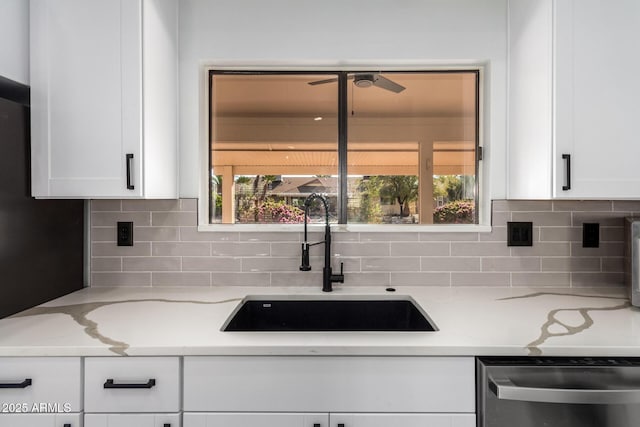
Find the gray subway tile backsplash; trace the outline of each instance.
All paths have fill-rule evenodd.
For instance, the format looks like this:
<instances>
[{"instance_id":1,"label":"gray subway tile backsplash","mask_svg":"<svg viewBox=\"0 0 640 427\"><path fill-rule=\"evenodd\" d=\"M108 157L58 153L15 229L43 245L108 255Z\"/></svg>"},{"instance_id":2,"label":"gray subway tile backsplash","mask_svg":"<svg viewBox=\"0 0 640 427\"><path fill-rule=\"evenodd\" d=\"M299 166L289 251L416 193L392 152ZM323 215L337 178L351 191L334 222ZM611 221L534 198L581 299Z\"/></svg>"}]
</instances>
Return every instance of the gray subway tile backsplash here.
<instances>
[{"instance_id":1,"label":"gray subway tile backsplash","mask_svg":"<svg viewBox=\"0 0 640 427\"><path fill-rule=\"evenodd\" d=\"M391 250L389 242L337 242L332 244L332 251L336 254L348 257L357 256L361 257L372 256L390 256ZM323 246L319 245L318 246L320 250L324 250ZM299 255L300 249L298 246L297 252ZM393 253L391 253L392 257Z\"/></svg>"},{"instance_id":2,"label":"gray subway tile backsplash","mask_svg":"<svg viewBox=\"0 0 640 427\"><path fill-rule=\"evenodd\" d=\"M134 237L135 241L147 241L166 242L170 242L177 241L179 236L179 229L176 227L142 227L134 226Z\"/></svg>"},{"instance_id":3,"label":"gray subway tile backsplash","mask_svg":"<svg viewBox=\"0 0 640 427\"><path fill-rule=\"evenodd\" d=\"M571 273L565 272L513 272L511 275L511 285L515 287L520 286L545 287L569 287L571 283Z\"/></svg>"},{"instance_id":4,"label":"gray subway tile backsplash","mask_svg":"<svg viewBox=\"0 0 640 427\"><path fill-rule=\"evenodd\" d=\"M211 286L211 274L208 272L152 272L152 286Z\"/></svg>"},{"instance_id":5,"label":"gray subway tile backsplash","mask_svg":"<svg viewBox=\"0 0 640 427\"><path fill-rule=\"evenodd\" d=\"M235 271L241 271L242 260L238 258L222 257L194 257L186 256L182 258L182 271L207 271L212 272Z\"/></svg>"},{"instance_id":6,"label":"gray subway tile backsplash","mask_svg":"<svg viewBox=\"0 0 640 427\"><path fill-rule=\"evenodd\" d=\"M209 242L183 242L168 241L164 242L152 242L152 256L211 256L211 246Z\"/></svg>"},{"instance_id":7,"label":"gray subway tile backsplash","mask_svg":"<svg viewBox=\"0 0 640 427\"><path fill-rule=\"evenodd\" d=\"M402 257L367 257L362 259L362 270L370 272L383 272L406 271L420 271L420 257L409 257L406 256Z\"/></svg>"},{"instance_id":8,"label":"gray subway tile backsplash","mask_svg":"<svg viewBox=\"0 0 640 427\"><path fill-rule=\"evenodd\" d=\"M455 257L456 256L510 256L510 248L503 242L451 242L451 255Z\"/></svg>"},{"instance_id":9,"label":"gray subway tile backsplash","mask_svg":"<svg viewBox=\"0 0 640 427\"><path fill-rule=\"evenodd\" d=\"M91 215L91 223L92 227L105 226L116 226L117 221L133 221L135 226L151 226L151 212L116 212L108 211L110 212L93 211Z\"/></svg>"},{"instance_id":10,"label":"gray subway tile backsplash","mask_svg":"<svg viewBox=\"0 0 640 427\"><path fill-rule=\"evenodd\" d=\"M425 257L421 259L421 271L438 272L467 271L481 271L481 257Z\"/></svg>"},{"instance_id":11,"label":"gray subway tile backsplash","mask_svg":"<svg viewBox=\"0 0 640 427\"><path fill-rule=\"evenodd\" d=\"M522 272L520 271L532 272L541 271L540 257L489 257L481 259L481 271L492 272Z\"/></svg>"},{"instance_id":12,"label":"gray subway tile backsplash","mask_svg":"<svg viewBox=\"0 0 640 427\"><path fill-rule=\"evenodd\" d=\"M91 286L99 287L106 286L104 287L123 286L151 286L151 272L91 272Z\"/></svg>"},{"instance_id":13,"label":"gray subway tile backsplash","mask_svg":"<svg viewBox=\"0 0 640 427\"><path fill-rule=\"evenodd\" d=\"M494 200L492 203L493 212L514 212L519 211L536 212L549 211L553 210L553 202L545 200Z\"/></svg>"},{"instance_id":14,"label":"gray subway tile backsplash","mask_svg":"<svg viewBox=\"0 0 640 427\"><path fill-rule=\"evenodd\" d=\"M151 221L153 226L197 226L197 214L190 212L161 212L152 212Z\"/></svg>"},{"instance_id":15,"label":"gray subway tile backsplash","mask_svg":"<svg viewBox=\"0 0 640 427\"><path fill-rule=\"evenodd\" d=\"M91 253L92 259L96 259L96 257L102 257L106 256L109 257L118 256L122 257L143 256L151 256L151 242L137 242L132 246L117 246L115 240L112 242L93 242L91 246Z\"/></svg>"},{"instance_id":16,"label":"gray subway tile backsplash","mask_svg":"<svg viewBox=\"0 0 640 427\"><path fill-rule=\"evenodd\" d=\"M180 211L180 200L122 200L122 211L141 211L145 212L154 211Z\"/></svg>"},{"instance_id":17,"label":"gray subway tile backsplash","mask_svg":"<svg viewBox=\"0 0 640 427\"><path fill-rule=\"evenodd\" d=\"M450 242L390 242L390 256L448 256L450 255Z\"/></svg>"},{"instance_id":18,"label":"gray subway tile backsplash","mask_svg":"<svg viewBox=\"0 0 640 427\"><path fill-rule=\"evenodd\" d=\"M480 272L476 273L462 272L451 272L451 286L494 286L503 287L510 286L510 273L504 272Z\"/></svg>"},{"instance_id":19,"label":"gray subway tile backsplash","mask_svg":"<svg viewBox=\"0 0 640 427\"><path fill-rule=\"evenodd\" d=\"M451 273L447 272L390 272L390 284L394 286L450 286L451 282Z\"/></svg>"},{"instance_id":20,"label":"gray subway tile backsplash","mask_svg":"<svg viewBox=\"0 0 640 427\"><path fill-rule=\"evenodd\" d=\"M272 255L271 252L271 244L267 242L246 242L242 243L236 242L218 242L211 245L211 255L214 256L241 257L254 257L259 256L264 257Z\"/></svg>"},{"instance_id":21,"label":"gray subway tile backsplash","mask_svg":"<svg viewBox=\"0 0 640 427\"><path fill-rule=\"evenodd\" d=\"M127 257L123 259L123 271L147 271L151 272L160 271L181 271L181 257Z\"/></svg>"},{"instance_id":22,"label":"gray subway tile backsplash","mask_svg":"<svg viewBox=\"0 0 640 427\"><path fill-rule=\"evenodd\" d=\"M623 282L623 217L640 215L640 201L575 201L495 200L493 204L491 233L465 232L335 232L332 265L336 272L344 262L345 286L534 286L572 287L621 286ZM299 272L300 247L303 237L301 232L245 232L241 231L201 232L197 230L197 199L174 200L99 200L91 202L91 286L321 286L323 255L323 245L313 246L311 253L312 272ZM506 221L533 221L534 241L532 247L507 247ZM116 247L116 221L134 221L134 245L130 247ZM582 248L582 226L583 222L598 222L600 226L600 248ZM322 240L322 233L314 231L309 234L309 241Z\"/></svg>"},{"instance_id":23,"label":"gray subway tile backsplash","mask_svg":"<svg viewBox=\"0 0 640 427\"><path fill-rule=\"evenodd\" d=\"M512 221L517 222L533 222L534 226L539 227L545 226L566 227L571 226L571 212L527 212L521 211L521 212L512 212Z\"/></svg>"}]
</instances>

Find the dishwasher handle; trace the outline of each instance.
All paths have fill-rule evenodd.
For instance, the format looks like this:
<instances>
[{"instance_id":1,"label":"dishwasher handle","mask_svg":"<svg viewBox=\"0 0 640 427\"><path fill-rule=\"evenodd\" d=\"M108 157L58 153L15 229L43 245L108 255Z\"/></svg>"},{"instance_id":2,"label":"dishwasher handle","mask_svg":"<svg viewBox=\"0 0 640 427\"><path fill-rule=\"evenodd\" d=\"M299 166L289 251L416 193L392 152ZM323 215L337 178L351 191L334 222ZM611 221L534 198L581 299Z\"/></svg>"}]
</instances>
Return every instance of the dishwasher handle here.
<instances>
[{"instance_id":1,"label":"dishwasher handle","mask_svg":"<svg viewBox=\"0 0 640 427\"><path fill-rule=\"evenodd\" d=\"M636 388L610 389L570 389L550 387L528 387L515 385L511 379L502 375L490 374L488 378L489 384L489 389L495 394L498 399L505 400L532 402L574 404L635 404L640 403L640 386Z\"/></svg>"}]
</instances>

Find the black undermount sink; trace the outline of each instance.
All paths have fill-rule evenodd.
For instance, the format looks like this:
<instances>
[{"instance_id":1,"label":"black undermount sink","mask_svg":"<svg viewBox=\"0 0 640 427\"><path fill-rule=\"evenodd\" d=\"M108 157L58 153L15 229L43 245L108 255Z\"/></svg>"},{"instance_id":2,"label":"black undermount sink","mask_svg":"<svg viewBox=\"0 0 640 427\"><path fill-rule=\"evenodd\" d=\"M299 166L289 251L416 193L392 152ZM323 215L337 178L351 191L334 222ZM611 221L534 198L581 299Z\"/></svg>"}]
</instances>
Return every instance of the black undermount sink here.
<instances>
[{"instance_id":1,"label":"black undermount sink","mask_svg":"<svg viewBox=\"0 0 640 427\"><path fill-rule=\"evenodd\" d=\"M222 330L231 332L286 331L292 332L315 331L432 331L437 330L425 313L411 298L401 297L390 299L327 299L279 297L260 297L246 297L223 326Z\"/></svg>"}]
</instances>

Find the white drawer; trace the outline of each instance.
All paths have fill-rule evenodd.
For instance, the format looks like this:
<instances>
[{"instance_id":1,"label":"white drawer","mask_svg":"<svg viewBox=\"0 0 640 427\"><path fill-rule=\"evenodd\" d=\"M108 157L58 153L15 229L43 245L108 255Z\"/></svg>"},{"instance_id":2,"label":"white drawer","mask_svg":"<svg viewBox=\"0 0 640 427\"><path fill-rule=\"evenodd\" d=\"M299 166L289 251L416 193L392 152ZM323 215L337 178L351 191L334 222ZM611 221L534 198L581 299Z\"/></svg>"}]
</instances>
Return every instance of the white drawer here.
<instances>
[{"instance_id":1,"label":"white drawer","mask_svg":"<svg viewBox=\"0 0 640 427\"><path fill-rule=\"evenodd\" d=\"M180 360L176 357L128 357L124 358L104 357L87 357L85 361L85 379L84 383L85 397L85 412L91 413L120 412L155 413L170 412L178 412L180 408Z\"/></svg>"},{"instance_id":2,"label":"white drawer","mask_svg":"<svg viewBox=\"0 0 640 427\"><path fill-rule=\"evenodd\" d=\"M44 412L78 412L82 410L81 399L81 359L74 357L36 357L32 358L12 357L1 357L0 362L0 382L4 387L0 388L0 403L14 406L6 409L14 413L18 410L16 405L21 405L21 409L27 407L30 413L35 412L32 405L36 405L38 411L46 405Z\"/></svg>"},{"instance_id":3,"label":"white drawer","mask_svg":"<svg viewBox=\"0 0 640 427\"><path fill-rule=\"evenodd\" d=\"M199 412L338 412L475 413L475 366L473 357L330 357L284 356L269 357L255 356L193 356L184 358L184 410Z\"/></svg>"},{"instance_id":4,"label":"white drawer","mask_svg":"<svg viewBox=\"0 0 640 427\"><path fill-rule=\"evenodd\" d=\"M181 427L180 414L86 414L84 427Z\"/></svg>"},{"instance_id":5,"label":"white drawer","mask_svg":"<svg viewBox=\"0 0 640 427\"><path fill-rule=\"evenodd\" d=\"M330 414L330 420L329 427L337 427L341 426L356 427L422 427L426 426L431 427L476 427L476 414Z\"/></svg>"},{"instance_id":6,"label":"white drawer","mask_svg":"<svg viewBox=\"0 0 640 427\"><path fill-rule=\"evenodd\" d=\"M71 413L67 414L4 414L0 415L0 427L78 427L82 427L81 414L77 413Z\"/></svg>"},{"instance_id":7,"label":"white drawer","mask_svg":"<svg viewBox=\"0 0 640 427\"><path fill-rule=\"evenodd\" d=\"M259 412L255 413L183 413L183 423L184 427L315 427L313 426L325 427L329 426L329 413L272 413ZM388 427L397 427L390 423Z\"/></svg>"}]
</instances>

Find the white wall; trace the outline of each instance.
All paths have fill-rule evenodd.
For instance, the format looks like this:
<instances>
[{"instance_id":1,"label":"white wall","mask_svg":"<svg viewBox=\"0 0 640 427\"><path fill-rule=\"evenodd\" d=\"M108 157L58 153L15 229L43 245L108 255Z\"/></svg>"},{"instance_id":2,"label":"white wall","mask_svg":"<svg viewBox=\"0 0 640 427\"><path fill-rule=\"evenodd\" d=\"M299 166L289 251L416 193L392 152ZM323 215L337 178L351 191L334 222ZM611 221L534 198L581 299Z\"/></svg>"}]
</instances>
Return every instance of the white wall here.
<instances>
[{"instance_id":1,"label":"white wall","mask_svg":"<svg viewBox=\"0 0 640 427\"><path fill-rule=\"evenodd\" d=\"M206 127L201 118L200 111L204 93L200 88L203 65L228 66L232 65L333 67L364 66L397 66L457 64L482 64L486 65L485 84L485 120L483 124L483 139L492 188L483 188L494 198L503 198L505 193L506 76L507 0L326 0L322 2L306 0L180 0L180 197L197 197L199 185L199 149L206 136Z\"/></svg>"},{"instance_id":2,"label":"white wall","mask_svg":"<svg viewBox=\"0 0 640 427\"><path fill-rule=\"evenodd\" d=\"M25 84L29 85L29 0L0 0L0 76Z\"/></svg>"}]
</instances>

